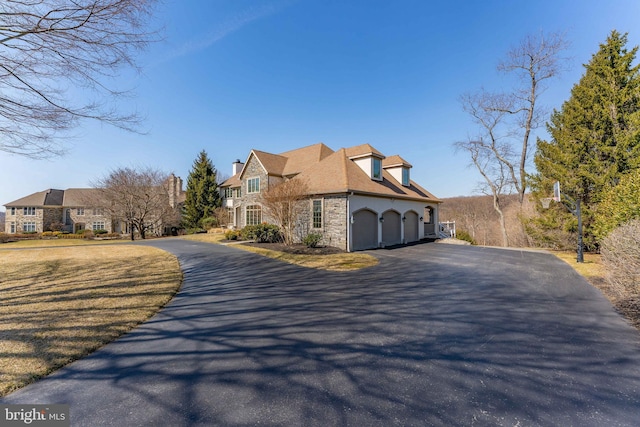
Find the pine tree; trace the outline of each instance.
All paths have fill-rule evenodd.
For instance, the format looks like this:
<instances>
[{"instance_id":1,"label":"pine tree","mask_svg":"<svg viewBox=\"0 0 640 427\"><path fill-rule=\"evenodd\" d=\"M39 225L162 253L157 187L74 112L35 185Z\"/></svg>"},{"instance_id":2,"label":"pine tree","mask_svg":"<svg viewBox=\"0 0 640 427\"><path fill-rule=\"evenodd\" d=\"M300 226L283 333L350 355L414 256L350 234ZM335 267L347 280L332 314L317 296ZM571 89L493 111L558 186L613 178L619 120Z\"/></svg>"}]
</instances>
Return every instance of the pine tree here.
<instances>
[{"instance_id":1,"label":"pine tree","mask_svg":"<svg viewBox=\"0 0 640 427\"><path fill-rule=\"evenodd\" d=\"M534 160L538 173L533 178L534 198L550 197L553 182L560 181L563 193L582 201L586 246L597 244L592 230L593 212L602 198L605 191L618 183L622 175L640 165L640 65L633 65L638 47L626 50L627 36L614 30L585 67L585 73L571 91L571 95L559 111L554 111L547 126L551 140L538 140ZM573 232L575 221L559 203L549 211L542 211L537 203L541 217L534 221L534 237L540 239L553 234L551 228L561 226L568 232Z\"/></svg>"},{"instance_id":2,"label":"pine tree","mask_svg":"<svg viewBox=\"0 0 640 427\"><path fill-rule=\"evenodd\" d=\"M218 191L217 172L207 154L203 149L195 161L188 177L185 198L185 202L183 216L183 223L186 228L198 228L202 226L201 221L205 218L212 216L216 208L220 207L221 199Z\"/></svg>"}]
</instances>

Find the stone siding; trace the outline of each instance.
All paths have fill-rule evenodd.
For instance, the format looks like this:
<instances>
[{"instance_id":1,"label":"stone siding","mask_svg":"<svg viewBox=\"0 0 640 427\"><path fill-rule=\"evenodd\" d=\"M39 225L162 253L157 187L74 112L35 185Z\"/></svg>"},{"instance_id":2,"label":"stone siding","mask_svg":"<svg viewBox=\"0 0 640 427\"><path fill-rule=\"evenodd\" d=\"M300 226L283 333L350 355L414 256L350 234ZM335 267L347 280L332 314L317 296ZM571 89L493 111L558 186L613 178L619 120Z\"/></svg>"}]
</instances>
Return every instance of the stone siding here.
<instances>
[{"instance_id":1,"label":"stone siding","mask_svg":"<svg viewBox=\"0 0 640 427\"><path fill-rule=\"evenodd\" d=\"M245 166L243 177L241 181L241 187L242 195L241 199L234 199L234 208L241 207L241 217L238 223L239 228L246 226L246 207L252 205L261 205L260 200L261 193L267 190L268 186L268 176L267 174L255 156L251 156L248 162ZM247 185L248 180L254 178L260 178L260 192L254 193L249 193ZM265 219L263 216L263 222Z\"/></svg>"},{"instance_id":2,"label":"stone siding","mask_svg":"<svg viewBox=\"0 0 640 427\"><path fill-rule=\"evenodd\" d=\"M296 238L297 242L301 242L304 237L310 233L318 233L322 235L321 245L335 247L344 250L348 250L347 245L347 195L341 195L335 196L315 197L305 201L306 206L299 218L296 230ZM322 228L319 229L313 228L313 200L322 200L323 209L322 222Z\"/></svg>"}]
</instances>

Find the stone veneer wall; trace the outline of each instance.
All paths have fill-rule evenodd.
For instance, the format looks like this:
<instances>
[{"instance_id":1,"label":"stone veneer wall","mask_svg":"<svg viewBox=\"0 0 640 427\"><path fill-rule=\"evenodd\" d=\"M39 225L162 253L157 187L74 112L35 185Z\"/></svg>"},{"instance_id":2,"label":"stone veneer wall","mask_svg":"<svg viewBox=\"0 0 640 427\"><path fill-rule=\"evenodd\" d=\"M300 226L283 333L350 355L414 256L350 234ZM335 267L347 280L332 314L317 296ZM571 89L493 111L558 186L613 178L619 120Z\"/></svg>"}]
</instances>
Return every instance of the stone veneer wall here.
<instances>
[{"instance_id":1,"label":"stone veneer wall","mask_svg":"<svg viewBox=\"0 0 640 427\"><path fill-rule=\"evenodd\" d=\"M256 204L260 205L259 201L261 192L266 191L268 187L268 176L258 161L255 156L251 156L248 162L245 166L241 187L242 195L241 199L234 199L234 209L240 206L241 208L241 217L239 221L239 228L246 226L246 212L245 210L247 206ZM260 178L260 193L248 193L247 188L247 180L257 177ZM237 205L236 202L242 202Z\"/></svg>"},{"instance_id":2,"label":"stone veneer wall","mask_svg":"<svg viewBox=\"0 0 640 427\"><path fill-rule=\"evenodd\" d=\"M308 200L304 201L306 207L298 220L296 231L297 242L301 242L304 237L311 232L322 234L321 245L336 247L343 250L348 250L347 245L347 195L341 195L339 196L333 196L315 197ZM313 200L319 200L323 201L323 226L320 230L312 228Z\"/></svg>"},{"instance_id":3,"label":"stone veneer wall","mask_svg":"<svg viewBox=\"0 0 640 427\"><path fill-rule=\"evenodd\" d=\"M93 222L97 222L101 221L105 223L105 229L108 233L113 231L112 222L109 216L105 215L100 215L94 214L94 208L84 208L84 215L77 215L77 208L66 208L70 210L70 214L71 224L65 224L67 231L72 232L76 232L75 225L76 224L80 223L84 224L84 229L93 230Z\"/></svg>"},{"instance_id":4,"label":"stone veneer wall","mask_svg":"<svg viewBox=\"0 0 640 427\"><path fill-rule=\"evenodd\" d=\"M325 245L339 248L343 250L348 250L347 243L347 235L348 231L347 222L347 195L342 196L328 196L323 198L323 239L321 243Z\"/></svg>"}]
</instances>

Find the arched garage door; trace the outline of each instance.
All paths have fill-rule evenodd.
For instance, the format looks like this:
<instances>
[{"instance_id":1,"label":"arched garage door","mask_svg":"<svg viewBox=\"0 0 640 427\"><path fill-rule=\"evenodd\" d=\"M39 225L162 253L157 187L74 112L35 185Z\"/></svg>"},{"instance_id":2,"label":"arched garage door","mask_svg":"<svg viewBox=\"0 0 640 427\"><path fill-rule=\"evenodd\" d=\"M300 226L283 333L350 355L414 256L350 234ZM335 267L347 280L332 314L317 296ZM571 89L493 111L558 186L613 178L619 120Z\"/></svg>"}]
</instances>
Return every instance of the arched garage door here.
<instances>
[{"instance_id":1,"label":"arched garage door","mask_svg":"<svg viewBox=\"0 0 640 427\"><path fill-rule=\"evenodd\" d=\"M401 217L399 213L394 211L386 211L382 216L384 220L382 224L382 242L387 246L403 243L401 241L402 237L401 232Z\"/></svg>"},{"instance_id":2,"label":"arched garage door","mask_svg":"<svg viewBox=\"0 0 640 427\"><path fill-rule=\"evenodd\" d=\"M364 209L356 212L353 214L352 235L352 250L362 250L374 248L378 247L378 225L377 214L372 211Z\"/></svg>"},{"instance_id":3,"label":"arched garage door","mask_svg":"<svg viewBox=\"0 0 640 427\"><path fill-rule=\"evenodd\" d=\"M405 213L404 218L404 241L407 243L417 241L419 240L419 219L418 214L412 211L410 211Z\"/></svg>"}]
</instances>

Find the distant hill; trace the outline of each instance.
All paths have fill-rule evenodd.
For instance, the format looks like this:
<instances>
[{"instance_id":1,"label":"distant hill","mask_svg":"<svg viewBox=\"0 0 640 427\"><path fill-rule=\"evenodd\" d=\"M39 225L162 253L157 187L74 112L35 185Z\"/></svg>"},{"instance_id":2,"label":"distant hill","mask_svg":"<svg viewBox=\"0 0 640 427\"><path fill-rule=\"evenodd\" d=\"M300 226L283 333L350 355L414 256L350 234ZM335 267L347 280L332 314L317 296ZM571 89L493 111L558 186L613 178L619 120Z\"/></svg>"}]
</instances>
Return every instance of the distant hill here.
<instances>
[{"instance_id":1,"label":"distant hill","mask_svg":"<svg viewBox=\"0 0 640 427\"><path fill-rule=\"evenodd\" d=\"M491 196L482 195L476 196L444 198L439 213L439 221L456 221L456 230L468 232L478 245L502 246L502 236L498 215L493 207L493 200ZM530 245L529 239L524 235L521 223L519 218L523 213L526 218L534 215L534 208L529 202L528 196L525 200L524 212L520 212L516 194L502 197L503 209L506 220L506 226L511 246L518 247L525 247Z\"/></svg>"}]
</instances>

